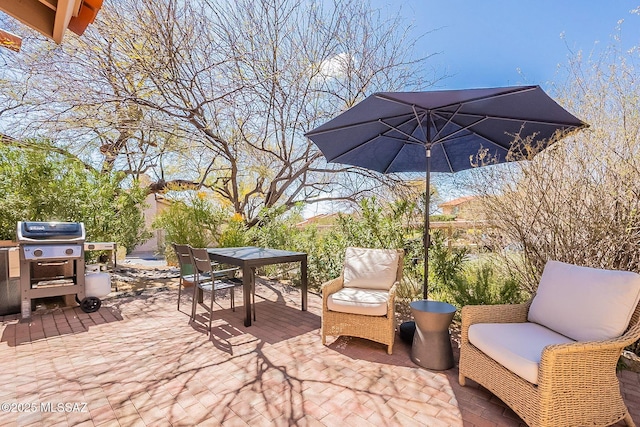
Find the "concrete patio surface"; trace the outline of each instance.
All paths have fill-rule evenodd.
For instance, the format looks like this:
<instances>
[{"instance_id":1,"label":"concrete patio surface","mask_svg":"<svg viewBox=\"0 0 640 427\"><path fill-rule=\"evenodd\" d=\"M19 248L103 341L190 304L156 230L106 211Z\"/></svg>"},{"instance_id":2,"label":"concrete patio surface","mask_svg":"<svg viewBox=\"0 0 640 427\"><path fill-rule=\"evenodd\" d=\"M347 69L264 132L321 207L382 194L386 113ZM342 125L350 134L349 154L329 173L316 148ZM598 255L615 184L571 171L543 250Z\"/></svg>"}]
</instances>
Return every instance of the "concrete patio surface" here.
<instances>
[{"instance_id":1,"label":"concrete patio surface","mask_svg":"<svg viewBox=\"0 0 640 427\"><path fill-rule=\"evenodd\" d=\"M138 296L108 299L97 313L85 314L78 308L57 309L33 316L31 323L19 323L17 315L1 317L0 336L0 426L218 426L305 426L524 426L519 418L498 399L476 385L464 387L458 385L456 368L441 373L422 369L410 362L409 347L397 339L393 355L387 355L384 346L363 340L343 337L324 347L320 341L320 297L309 293L309 311L300 311L300 296L298 290L268 282L257 285L257 321L250 327L243 327L241 296L236 293L237 310L232 312L227 296L219 295L215 309L211 337L202 323L189 323L190 298L184 297L180 312L176 310L177 290L144 293ZM640 374L624 371L619 376L626 401L636 422L640 424ZM200 306L198 320L206 324L206 310Z\"/></svg>"}]
</instances>

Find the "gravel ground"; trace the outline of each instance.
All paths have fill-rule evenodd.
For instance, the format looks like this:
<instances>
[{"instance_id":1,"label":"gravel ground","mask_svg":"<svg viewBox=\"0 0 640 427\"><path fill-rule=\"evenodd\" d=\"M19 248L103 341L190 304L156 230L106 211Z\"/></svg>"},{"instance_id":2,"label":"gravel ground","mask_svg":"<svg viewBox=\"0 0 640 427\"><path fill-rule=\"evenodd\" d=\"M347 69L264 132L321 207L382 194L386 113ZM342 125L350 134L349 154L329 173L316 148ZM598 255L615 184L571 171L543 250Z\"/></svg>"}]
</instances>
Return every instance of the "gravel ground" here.
<instances>
[{"instance_id":1,"label":"gravel ground","mask_svg":"<svg viewBox=\"0 0 640 427\"><path fill-rule=\"evenodd\" d=\"M152 288L166 288L178 285L179 271L178 267L168 266L148 266L140 264L125 264L120 265L111 272L112 288L116 294L124 292L134 292Z\"/></svg>"}]
</instances>

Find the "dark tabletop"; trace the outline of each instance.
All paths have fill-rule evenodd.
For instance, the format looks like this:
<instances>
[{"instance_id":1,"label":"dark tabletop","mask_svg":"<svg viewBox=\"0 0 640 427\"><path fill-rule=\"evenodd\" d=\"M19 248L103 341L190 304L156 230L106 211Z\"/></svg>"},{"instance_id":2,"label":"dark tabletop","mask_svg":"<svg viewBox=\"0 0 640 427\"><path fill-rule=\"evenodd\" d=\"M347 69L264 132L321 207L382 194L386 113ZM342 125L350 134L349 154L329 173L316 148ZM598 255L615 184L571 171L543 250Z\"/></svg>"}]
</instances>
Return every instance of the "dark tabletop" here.
<instances>
[{"instance_id":1,"label":"dark tabletop","mask_svg":"<svg viewBox=\"0 0 640 427\"><path fill-rule=\"evenodd\" d=\"M418 300L410 303L411 308L415 310L426 312L435 313L451 313L456 311L456 307L450 304L444 302L423 300Z\"/></svg>"},{"instance_id":2,"label":"dark tabletop","mask_svg":"<svg viewBox=\"0 0 640 427\"><path fill-rule=\"evenodd\" d=\"M233 258L240 260L255 260L271 258L277 258L293 256L302 256L306 255L305 253L266 248L252 247L231 247L227 248L208 248L208 253Z\"/></svg>"}]
</instances>

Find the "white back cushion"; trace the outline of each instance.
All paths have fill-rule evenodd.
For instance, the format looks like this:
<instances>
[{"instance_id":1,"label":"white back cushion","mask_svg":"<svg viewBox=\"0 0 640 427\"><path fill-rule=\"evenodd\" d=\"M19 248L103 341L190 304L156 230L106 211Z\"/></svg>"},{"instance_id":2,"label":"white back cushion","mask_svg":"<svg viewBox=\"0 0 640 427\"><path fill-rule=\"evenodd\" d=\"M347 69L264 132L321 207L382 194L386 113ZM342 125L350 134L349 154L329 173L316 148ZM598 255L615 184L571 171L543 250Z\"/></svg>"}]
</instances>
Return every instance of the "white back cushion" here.
<instances>
[{"instance_id":1,"label":"white back cushion","mask_svg":"<svg viewBox=\"0 0 640 427\"><path fill-rule=\"evenodd\" d=\"M618 337L625 331L640 298L640 275L632 272L597 269L572 265L550 260L546 265L536 294L532 302L528 315L528 320L540 324L577 341L598 341Z\"/></svg>"},{"instance_id":2,"label":"white back cushion","mask_svg":"<svg viewBox=\"0 0 640 427\"><path fill-rule=\"evenodd\" d=\"M378 249L360 248L348 247L346 251L344 265L344 287L352 287L359 288L389 290L396 280L399 257L398 252L394 249Z\"/></svg>"}]
</instances>

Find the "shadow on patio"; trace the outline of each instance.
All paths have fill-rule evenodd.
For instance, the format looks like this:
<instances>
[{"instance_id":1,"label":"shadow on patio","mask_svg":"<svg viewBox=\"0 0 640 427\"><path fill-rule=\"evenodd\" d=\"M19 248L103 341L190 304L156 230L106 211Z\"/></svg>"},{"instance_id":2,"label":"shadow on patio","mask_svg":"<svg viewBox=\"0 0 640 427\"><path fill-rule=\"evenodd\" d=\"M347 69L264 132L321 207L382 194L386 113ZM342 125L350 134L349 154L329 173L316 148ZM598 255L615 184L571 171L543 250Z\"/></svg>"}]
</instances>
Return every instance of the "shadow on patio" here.
<instances>
[{"instance_id":1,"label":"shadow on patio","mask_svg":"<svg viewBox=\"0 0 640 427\"><path fill-rule=\"evenodd\" d=\"M90 327L107 323L117 322L122 320L119 312L112 307L107 307L95 313L85 314L79 307L50 310L43 314L34 313L30 322L18 322L19 315L4 316L2 333L0 343L6 343L11 347L61 335L76 334L88 332Z\"/></svg>"},{"instance_id":2,"label":"shadow on patio","mask_svg":"<svg viewBox=\"0 0 640 427\"><path fill-rule=\"evenodd\" d=\"M522 422L494 396L476 387L459 387L456 368L440 373L417 368L410 360L408 347L397 338L393 355L387 355L383 345L344 336L324 347L320 341L320 297L309 293L309 312L299 311L300 296L297 290L264 281L257 288L257 321L249 328L243 326L243 311L240 304L234 312L230 310L228 297L217 297L211 335L197 322L189 322L189 315L176 310L177 291L172 290L134 297L106 300L98 313L103 317L108 312L118 320L92 325L79 333L57 333L40 339L9 343L13 328L17 338L19 326L15 320L3 320L0 348L0 395L2 402L69 403L86 403L85 412L0 412L1 425L172 425L315 425L518 426ZM621 377L632 415L640 418L640 374L623 373ZM55 314L41 316L43 330L58 328ZM75 308L61 310L64 318L73 317ZM201 307L198 320L209 321Z\"/></svg>"}]
</instances>

